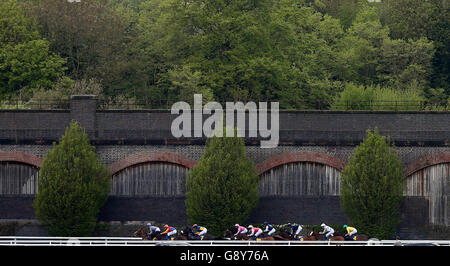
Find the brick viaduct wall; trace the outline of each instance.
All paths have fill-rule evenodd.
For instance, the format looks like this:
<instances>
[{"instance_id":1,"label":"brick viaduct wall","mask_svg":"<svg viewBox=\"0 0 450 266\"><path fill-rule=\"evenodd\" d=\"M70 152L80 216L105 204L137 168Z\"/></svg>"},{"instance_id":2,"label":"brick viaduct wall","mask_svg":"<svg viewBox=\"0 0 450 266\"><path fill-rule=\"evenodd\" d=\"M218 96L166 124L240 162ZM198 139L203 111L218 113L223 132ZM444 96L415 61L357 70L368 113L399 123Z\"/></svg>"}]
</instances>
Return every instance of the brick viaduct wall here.
<instances>
[{"instance_id":1,"label":"brick viaduct wall","mask_svg":"<svg viewBox=\"0 0 450 266\"><path fill-rule=\"evenodd\" d=\"M136 158L143 160L156 154L171 153L183 156L188 159L185 166L189 167L199 160L204 150L205 138L173 138L170 129L172 121L176 116L165 110L96 110L96 100L91 96L77 96L71 98L71 110L0 110L0 152L15 152L18 158L24 154L32 159L42 159L51 148L52 142L57 141L73 118L86 129L101 161L116 170L131 164L129 160ZM433 158L437 156L448 156L450 149L450 112L432 112L344 111L280 111L280 140L278 148L265 149L259 148L260 138L245 138L248 157L259 165L260 171L283 163L285 157L294 156L307 157L312 154L318 154L319 159L340 169L345 165L355 146L363 140L366 130L378 127L381 134L390 136L395 142L399 155L405 165L405 172L416 170L424 166L423 158ZM319 218L330 223L343 223L347 220L340 208L339 197L286 197L262 198L258 207L252 214L250 222L269 220L275 223L286 222L284 216L302 223L318 223ZM150 197L136 198L111 197L100 213L100 220L156 220L171 223L186 223L184 198L154 198ZM4 196L0 198L0 219L29 219L34 217L31 205L33 198L28 196L19 197ZM412 199L404 198L402 217L407 225L423 225L427 222L422 213L426 213L426 199L416 197ZM181 158L172 158L176 164ZM418 212L417 206L421 206Z\"/></svg>"},{"instance_id":2,"label":"brick viaduct wall","mask_svg":"<svg viewBox=\"0 0 450 266\"><path fill-rule=\"evenodd\" d=\"M176 138L171 135L171 122L179 115L172 115L168 110L110 110L96 111L96 100L89 96L71 97L71 110L0 110L0 144L50 144L54 141L58 140L72 119L76 120L85 128L94 144L99 145L158 145L199 145L204 144L206 138ZM379 111L281 111L279 116L280 120L280 145L311 146L354 146L364 139L366 130L378 127L381 134L389 136L395 141L397 146L449 146L450 136L450 112L419 112L407 111L401 112ZM260 138L246 138L247 145L259 145Z\"/></svg>"}]
</instances>

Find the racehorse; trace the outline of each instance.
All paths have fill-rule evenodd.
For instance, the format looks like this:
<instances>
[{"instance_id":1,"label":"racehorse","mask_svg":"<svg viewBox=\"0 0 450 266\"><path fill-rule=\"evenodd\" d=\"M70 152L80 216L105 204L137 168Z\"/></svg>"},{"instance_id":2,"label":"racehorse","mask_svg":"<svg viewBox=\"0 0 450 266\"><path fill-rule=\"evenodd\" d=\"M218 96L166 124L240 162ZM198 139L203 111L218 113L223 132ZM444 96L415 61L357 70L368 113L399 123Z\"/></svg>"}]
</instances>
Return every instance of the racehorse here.
<instances>
[{"instance_id":1,"label":"racehorse","mask_svg":"<svg viewBox=\"0 0 450 266\"><path fill-rule=\"evenodd\" d=\"M290 235L286 235L282 233L284 232L281 232L277 234L272 236L274 239L275 240L291 240Z\"/></svg>"},{"instance_id":2,"label":"racehorse","mask_svg":"<svg viewBox=\"0 0 450 266\"><path fill-rule=\"evenodd\" d=\"M279 240L293 240L310 241L314 241L317 239L313 236L310 236L308 235L296 238L289 233L285 231L281 231L276 235L273 237L278 237Z\"/></svg>"},{"instance_id":3,"label":"racehorse","mask_svg":"<svg viewBox=\"0 0 450 266\"><path fill-rule=\"evenodd\" d=\"M230 240L248 240L252 237L250 237L248 235L241 233L234 235L232 231L229 229L228 229L224 232L223 237Z\"/></svg>"},{"instance_id":4,"label":"racehorse","mask_svg":"<svg viewBox=\"0 0 450 266\"><path fill-rule=\"evenodd\" d=\"M227 229L223 234L223 238L226 239L231 240L233 236L233 234L231 230L229 229Z\"/></svg>"},{"instance_id":5,"label":"racehorse","mask_svg":"<svg viewBox=\"0 0 450 266\"><path fill-rule=\"evenodd\" d=\"M370 238L366 235L362 234L360 235L356 235L356 241L368 241L369 239Z\"/></svg>"},{"instance_id":6,"label":"racehorse","mask_svg":"<svg viewBox=\"0 0 450 266\"><path fill-rule=\"evenodd\" d=\"M345 240L350 241L354 240L357 241L368 241L369 239L370 238L366 235L362 234L356 235L351 237L347 235L347 236L339 232L335 232L334 236L340 236L344 237Z\"/></svg>"},{"instance_id":7,"label":"racehorse","mask_svg":"<svg viewBox=\"0 0 450 266\"><path fill-rule=\"evenodd\" d=\"M163 240L163 238L160 232L155 233L151 234L146 233L145 229L142 227L135 232L134 231L134 236L138 236L142 238L144 240Z\"/></svg>"},{"instance_id":8,"label":"racehorse","mask_svg":"<svg viewBox=\"0 0 450 266\"><path fill-rule=\"evenodd\" d=\"M223 238L231 240L250 240L253 238L245 234L240 233L235 236L231 230L229 229L228 229L224 232L223 237ZM262 236L258 237L259 240L264 241L287 240L283 237L278 235L275 235L271 236Z\"/></svg>"},{"instance_id":9,"label":"racehorse","mask_svg":"<svg viewBox=\"0 0 450 266\"><path fill-rule=\"evenodd\" d=\"M315 241L317 240L315 236L308 234L305 236L304 235L302 240L305 241Z\"/></svg>"},{"instance_id":10,"label":"racehorse","mask_svg":"<svg viewBox=\"0 0 450 266\"><path fill-rule=\"evenodd\" d=\"M295 240L294 237L293 237L288 233L284 231L280 231L277 235L280 239L281 237L281 240Z\"/></svg>"},{"instance_id":11,"label":"racehorse","mask_svg":"<svg viewBox=\"0 0 450 266\"><path fill-rule=\"evenodd\" d=\"M250 238L249 236L245 234L240 233L234 236L233 234L233 238L236 240L249 240Z\"/></svg>"},{"instance_id":12,"label":"racehorse","mask_svg":"<svg viewBox=\"0 0 450 266\"><path fill-rule=\"evenodd\" d=\"M320 232L315 231L311 231L309 235L310 236L314 236L316 240L323 240L325 237L325 235L323 234L318 233ZM328 240L335 241L343 241L345 240L343 236L333 236Z\"/></svg>"},{"instance_id":13,"label":"racehorse","mask_svg":"<svg viewBox=\"0 0 450 266\"><path fill-rule=\"evenodd\" d=\"M133 235L135 236L139 236L140 237L144 240L149 240L149 238L146 232L145 233L145 229L141 227L142 228L140 228L136 231L135 231Z\"/></svg>"},{"instance_id":14,"label":"racehorse","mask_svg":"<svg viewBox=\"0 0 450 266\"><path fill-rule=\"evenodd\" d=\"M275 236L265 236L263 235L258 238L262 241L274 241L276 240Z\"/></svg>"},{"instance_id":15,"label":"racehorse","mask_svg":"<svg viewBox=\"0 0 450 266\"><path fill-rule=\"evenodd\" d=\"M193 232L192 228L188 227L185 228L185 229L181 231L181 235L187 238L187 240L212 240L216 239L208 235L203 235L203 237L197 235Z\"/></svg>"},{"instance_id":16,"label":"racehorse","mask_svg":"<svg viewBox=\"0 0 450 266\"><path fill-rule=\"evenodd\" d=\"M230 240L248 240L248 236L245 234L239 233L241 234L234 235L232 231L229 229L228 229L224 232L223 237Z\"/></svg>"},{"instance_id":17,"label":"racehorse","mask_svg":"<svg viewBox=\"0 0 450 266\"><path fill-rule=\"evenodd\" d=\"M192 240L196 239L194 237L194 235L192 231L191 228L187 227L185 227L185 229L180 231L180 235L181 237L186 239L187 240Z\"/></svg>"}]
</instances>

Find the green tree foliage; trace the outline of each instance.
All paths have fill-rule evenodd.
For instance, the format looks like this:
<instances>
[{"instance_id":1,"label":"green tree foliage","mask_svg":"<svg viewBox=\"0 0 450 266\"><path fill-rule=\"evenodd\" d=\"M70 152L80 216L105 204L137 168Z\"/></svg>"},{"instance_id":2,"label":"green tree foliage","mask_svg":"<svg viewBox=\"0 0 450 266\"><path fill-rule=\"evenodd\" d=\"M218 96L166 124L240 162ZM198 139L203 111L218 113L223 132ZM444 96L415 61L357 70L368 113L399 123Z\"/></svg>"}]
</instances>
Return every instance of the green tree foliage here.
<instances>
[{"instance_id":1,"label":"green tree foliage","mask_svg":"<svg viewBox=\"0 0 450 266\"><path fill-rule=\"evenodd\" d=\"M383 23L389 26L391 32L391 36L396 39L417 39L426 36L432 32L436 22L440 19L438 15L445 11L446 8L442 0L424 0L420 1L410 0L386 0L381 2L380 10Z\"/></svg>"},{"instance_id":2,"label":"green tree foliage","mask_svg":"<svg viewBox=\"0 0 450 266\"><path fill-rule=\"evenodd\" d=\"M7 44L14 45L33 40L40 38L40 35L35 25L32 20L28 17L26 11L27 10L26 6L20 3L15 0L1 0L0 3L0 48Z\"/></svg>"},{"instance_id":3,"label":"green tree foliage","mask_svg":"<svg viewBox=\"0 0 450 266\"><path fill-rule=\"evenodd\" d=\"M379 54L384 40L388 39L389 29L381 24L376 9L372 7L363 9L358 13L353 23L342 39L338 40L339 52L337 56L338 63L340 67L341 78L345 80L367 85L373 83L377 83L377 67L380 62Z\"/></svg>"},{"instance_id":4,"label":"green tree foliage","mask_svg":"<svg viewBox=\"0 0 450 266\"><path fill-rule=\"evenodd\" d=\"M377 128L374 132L368 131L365 139L355 150L346 168L342 173L341 186L341 204L344 211L349 218L351 223L372 237L376 237L382 239L387 239L392 238L400 221L399 212L402 196L403 185L402 178L402 165L400 160L396 154L396 149L390 139L379 135Z\"/></svg>"},{"instance_id":5,"label":"green tree foliage","mask_svg":"<svg viewBox=\"0 0 450 266\"><path fill-rule=\"evenodd\" d=\"M357 14L360 10L368 5L367 0L315 0L314 5L316 9L323 13L327 14L335 18L339 19L345 30L346 29L351 26Z\"/></svg>"},{"instance_id":6,"label":"green tree foliage","mask_svg":"<svg viewBox=\"0 0 450 266\"><path fill-rule=\"evenodd\" d=\"M352 83L346 83L345 88L341 93L336 96L331 108L335 110L418 110L425 109L425 100L419 90L413 89L396 90L388 87L372 86L365 86ZM445 103L441 100L432 103L441 104Z\"/></svg>"},{"instance_id":7,"label":"green tree foliage","mask_svg":"<svg viewBox=\"0 0 450 266\"><path fill-rule=\"evenodd\" d=\"M202 94L202 96L204 103L210 102L214 100L214 96L212 90L208 87L203 86L201 83L201 71L192 71L188 65L186 65L182 68L178 68L172 69L168 71L168 76L172 82L171 83L170 91L179 95L178 100L184 101L193 104L193 94Z\"/></svg>"},{"instance_id":8,"label":"green tree foliage","mask_svg":"<svg viewBox=\"0 0 450 266\"><path fill-rule=\"evenodd\" d=\"M338 73L343 80L366 85L378 85L398 89L411 89L422 91L427 87L430 76L432 59L434 54L434 47L432 42L425 38L421 38L417 40L394 40L389 37L389 28L381 23L377 8L373 7L368 7L361 10L357 15L352 25L346 32L345 36L338 41L338 52L337 56L338 68Z\"/></svg>"},{"instance_id":9,"label":"green tree foliage","mask_svg":"<svg viewBox=\"0 0 450 266\"><path fill-rule=\"evenodd\" d=\"M375 90L371 87L365 87L361 85L357 85L353 83L347 83L344 90L337 96L332 106L332 109L339 110L370 110L373 108L372 105L376 97Z\"/></svg>"},{"instance_id":10,"label":"green tree foliage","mask_svg":"<svg viewBox=\"0 0 450 266\"><path fill-rule=\"evenodd\" d=\"M94 78L102 81L104 88L112 87L119 91L127 86L123 80L124 75L131 74L130 67L132 60L127 60L125 52L129 50L124 49L129 41L126 27L117 13L106 6L106 0L85 0L78 2L74 2L54 0L33 0L33 10L39 24L39 28L43 36L50 41L50 47L52 51L67 59L68 74L73 80L89 79ZM124 80L132 79L132 74Z\"/></svg>"},{"instance_id":11,"label":"green tree foliage","mask_svg":"<svg viewBox=\"0 0 450 266\"><path fill-rule=\"evenodd\" d=\"M443 88L446 95L450 95L448 78L449 30L448 7L443 0L387 0L380 3L370 3L365 0L191 0L89 0L78 2L54 0L33 0L19 3L14 0L2 0L1 22L0 41L11 46L2 53L20 52L12 47L44 38L50 43L38 46L44 51L30 50L42 55L48 47L49 60L41 65L55 65L59 62L53 53L67 60L67 75L75 82L94 79L99 83L106 97L135 98L139 101L151 103L153 108L167 108L166 104L180 100L191 102L194 93L203 93L205 100L228 101L278 101L282 109L301 109L330 108L336 95L340 93L348 82L365 86L378 86L400 91L411 89L423 92L428 101L435 98L433 93ZM3 85L0 94L16 90L20 87L39 86L49 90L56 74L51 67L42 82L21 81L24 77L40 75L38 71L31 73L22 67L26 74L12 72L3 76L3 84L11 83L13 88ZM9 62L2 68L13 68ZM2 57L15 58L13 54Z\"/></svg>"},{"instance_id":12,"label":"green tree foliage","mask_svg":"<svg viewBox=\"0 0 450 266\"><path fill-rule=\"evenodd\" d=\"M55 81L64 74L65 66L64 68L65 60L58 56L53 54L49 50L49 43L45 40L34 40L27 42L18 44L14 46L6 45L0 50L0 93L13 93L22 89L31 90L40 88L45 89L51 88Z\"/></svg>"},{"instance_id":13,"label":"green tree foliage","mask_svg":"<svg viewBox=\"0 0 450 266\"><path fill-rule=\"evenodd\" d=\"M377 67L378 77L380 84L382 84L399 89L413 89L422 90L426 88L429 82L428 82L431 72L431 65L434 52L434 47L432 43L424 37L415 41L412 40L406 41L400 39L398 40L385 39L380 50L380 62Z\"/></svg>"},{"instance_id":14,"label":"green tree foliage","mask_svg":"<svg viewBox=\"0 0 450 266\"><path fill-rule=\"evenodd\" d=\"M380 7L381 19L384 25L387 25L390 29L390 35L393 39L412 40L417 40L422 38L426 38L433 41L436 51L433 61L431 76L430 78L431 84L434 88L444 88L447 94L450 95L450 81L449 77L450 69L450 16L448 0L424 0L420 1L412 0L382 0Z\"/></svg>"},{"instance_id":15,"label":"green tree foliage","mask_svg":"<svg viewBox=\"0 0 450 266\"><path fill-rule=\"evenodd\" d=\"M59 144L54 144L52 149L46 156L40 170L40 175L38 183L39 187L38 193L34 202L34 207L36 212L36 216L46 227L50 235L57 236L89 236L93 231L97 221L97 216L100 208L105 202L109 193L109 186L110 182L107 168L99 163L96 157L94 147L89 144L88 136L84 131L76 122L72 121L70 125L66 130L65 134L60 140Z\"/></svg>"},{"instance_id":16,"label":"green tree foliage","mask_svg":"<svg viewBox=\"0 0 450 266\"><path fill-rule=\"evenodd\" d=\"M65 68L65 60L49 51L49 42L41 38L33 20L28 15L27 9L25 5L14 0L0 0L0 98L13 95L22 89L29 90L33 90L37 88L49 89L59 77L63 76Z\"/></svg>"},{"instance_id":17,"label":"green tree foliage","mask_svg":"<svg viewBox=\"0 0 450 266\"><path fill-rule=\"evenodd\" d=\"M200 160L198 165L188 172L186 184L186 209L189 222L205 225L210 233L217 236L222 234L226 229L231 227L236 223L244 223L249 216L252 208L256 207L258 200L258 176L252 162L246 158L243 139L236 137L217 137L215 136L207 140L207 144L205 152Z\"/></svg>"},{"instance_id":18,"label":"green tree foliage","mask_svg":"<svg viewBox=\"0 0 450 266\"><path fill-rule=\"evenodd\" d=\"M444 89L443 88L439 88L433 89L435 88L430 88L424 92L428 101L429 105L433 106L444 106L446 105L449 109L450 107L450 95L446 94Z\"/></svg>"},{"instance_id":19,"label":"green tree foliage","mask_svg":"<svg viewBox=\"0 0 450 266\"><path fill-rule=\"evenodd\" d=\"M190 95L181 92L184 88L173 85L178 82L174 73L186 73L187 69L192 75L190 81L199 87L211 89L216 100L279 100L282 108L310 108L315 106L317 100L328 100L334 88L332 71L335 67L333 59L335 39L342 35L342 30L338 20L321 14L297 0L272 1L191 1L187 4L178 0L152 1L142 3L138 27L143 34L139 37L140 46L145 48L142 53L148 62L146 66L152 90L157 95ZM177 90L167 91L172 87L177 87Z\"/></svg>"}]
</instances>

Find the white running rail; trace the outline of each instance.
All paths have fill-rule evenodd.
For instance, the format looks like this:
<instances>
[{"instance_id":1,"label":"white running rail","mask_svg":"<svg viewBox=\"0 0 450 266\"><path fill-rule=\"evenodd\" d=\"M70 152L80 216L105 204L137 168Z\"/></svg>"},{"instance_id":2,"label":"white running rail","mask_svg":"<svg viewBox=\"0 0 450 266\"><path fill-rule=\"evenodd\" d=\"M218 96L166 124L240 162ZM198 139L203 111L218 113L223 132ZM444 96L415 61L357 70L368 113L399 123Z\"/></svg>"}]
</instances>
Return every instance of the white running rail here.
<instances>
[{"instance_id":1,"label":"white running rail","mask_svg":"<svg viewBox=\"0 0 450 266\"><path fill-rule=\"evenodd\" d=\"M323 246L335 245L336 246L379 246L408 245L423 245L450 246L450 240L382 240L356 241L248 241L226 240L187 240L165 241L157 241L145 240L135 237L79 237L75 238L67 237L34 237L12 236L0 236L0 246L266 246L270 245L279 246L302 246L306 245Z\"/></svg>"}]
</instances>

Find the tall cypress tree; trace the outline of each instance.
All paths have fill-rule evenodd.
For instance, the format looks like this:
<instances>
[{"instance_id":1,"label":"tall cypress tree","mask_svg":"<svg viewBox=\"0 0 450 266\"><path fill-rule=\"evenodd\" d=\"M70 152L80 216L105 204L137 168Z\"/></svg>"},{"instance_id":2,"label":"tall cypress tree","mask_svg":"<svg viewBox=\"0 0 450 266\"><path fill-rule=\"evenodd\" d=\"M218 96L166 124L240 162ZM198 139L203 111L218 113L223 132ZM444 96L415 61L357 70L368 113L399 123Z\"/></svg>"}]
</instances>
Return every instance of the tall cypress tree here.
<instances>
[{"instance_id":1,"label":"tall cypress tree","mask_svg":"<svg viewBox=\"0 0 450 266\"><path fill-rule=\"evenodd\" d=\"M402 180L402 165L400 160L397 156L395 147L390 139L379 135L378 128L373 133L368 129L366 138L355 150L354 155L350 158L347 168L342 172L341 187L341 203L344 211L349 218L352 224L359 228L359 231L374 237L385 239L392 237L395 232L400 220L399 212L402 196L403 183Z\"/></svg>"},{"instance_id":2,"label":"tall cypress tree","mask_svg":"<svg viewBox=\"0 0 450 266\"><path fill-rule=\"evenodd\" d=\"M211 234L217 236L221 234L228 228L236 223L242 223L247 220L252 209L257 206L258 198L258 176L252 161L246 158L243 139L238 137L214 137L207 140L206 149L204 154L199 163L195 168L188 172L186 186L186 206L188 219L190 223L195 223L206 226Z\"/></svg>"},{"instance_id":3,"label":"tall cypress tree","mask_svg":"<svg viewBox=\"0 0 450 266\"><path fill-rule=\"evenodd\" d=\"M46 227L50 235L59 236L87 236L92 233L95 227L99 210L106 200L108 196L110 182L107 168L98 162L95 152L94 147L90 145L87 134L84 131L76 122L72 121L57 146L55 142L52 149L46 156L40 170L40 177L38 183L38 193L34 202L37 219L41 221Z\"/></svg>"}]
</instances>

